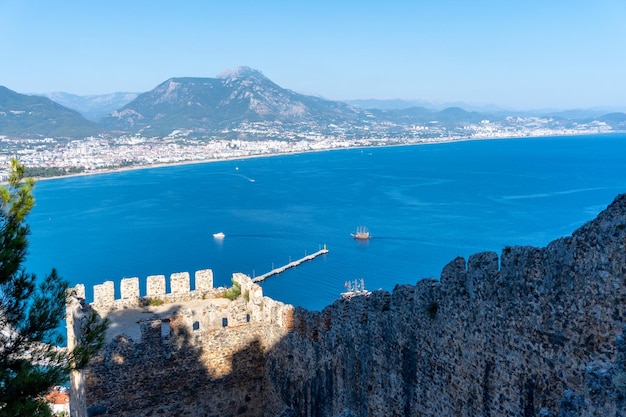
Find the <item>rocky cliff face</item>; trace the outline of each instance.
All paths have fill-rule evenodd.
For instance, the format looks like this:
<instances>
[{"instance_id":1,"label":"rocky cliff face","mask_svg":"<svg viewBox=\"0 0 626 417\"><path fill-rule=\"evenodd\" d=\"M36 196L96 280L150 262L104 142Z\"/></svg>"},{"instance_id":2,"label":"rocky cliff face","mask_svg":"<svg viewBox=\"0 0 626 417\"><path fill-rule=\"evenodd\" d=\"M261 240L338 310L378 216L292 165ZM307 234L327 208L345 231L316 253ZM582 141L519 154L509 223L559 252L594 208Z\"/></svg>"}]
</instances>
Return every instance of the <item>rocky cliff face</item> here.
<instances>
[{"instance_id":1,"label":"rocky cliff face","mask_svg":"<svg viewBox=\"0 0 626 417\"><path fill-rule=\"evenodd\" d=\"M110 415L127 416L345 416L613 416L626 415L626 339L624 335L626 296L626 193L593 220L568 237L556 240L544 248L505 247L500 255L488 252L453 260L443 270L440 280L426 279L412 285L397 286L392 293L382 291L338 301L317 313L287 306L261 296L260 289L243 277L238 278L247 295L228 307L231 322L214 329L195 328L193 312L172 312L166 333L161 318L144 321L139 341L119 335L85 371L87 406L102 406Z\"/></svg>"},{"instance_id":2,"label":"rocky cliff face","mask_svg":"<svg viewBox=\"0 0 626 417\"><path fill-rule=\"evenodd\" d=\"M397 286L391 294L379 290L369 296L338 301L321 312L295 311L294 330L266 355L265 374L267 407L264 415L303 416L497 416L504 415L537 416L624 415L626 411L626 344L623 334L626 300L626 195L621 195L603 213L569 237L556 240L545 248L506 247L499 258L496 253L479 253L466 260L458 257L444 268L440 280L422 280L415 286Z\"/></svg>"}]
</instances>

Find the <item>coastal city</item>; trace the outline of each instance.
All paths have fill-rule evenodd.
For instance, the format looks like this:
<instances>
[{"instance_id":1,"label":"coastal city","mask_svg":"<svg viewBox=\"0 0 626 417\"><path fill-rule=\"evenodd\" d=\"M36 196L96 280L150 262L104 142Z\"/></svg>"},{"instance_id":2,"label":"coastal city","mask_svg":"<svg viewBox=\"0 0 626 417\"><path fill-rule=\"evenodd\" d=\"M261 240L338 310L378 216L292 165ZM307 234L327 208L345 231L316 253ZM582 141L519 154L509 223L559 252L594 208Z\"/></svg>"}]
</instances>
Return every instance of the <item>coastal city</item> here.
<instances>
[{"instance_id":1,"label":"coastal city","mask_svg":"<svg viewBox=\"0 0 626 417\"><path fill-rule=\"evenodd\" d=\"M6 178L10 159L16 157L29 169L36 169L32 176L47 176L97 172L126 168L209 161L348 148L422 144L478 139L514 138L609 133L613 129L604 122L594 120L588 123L575 123L569 126L556 125L552 119L545 117L510 117L497 121L482 120L478 123L452 128L435 121L423 124L408 125L374 122L367 124L342 126L330 124L323 127L316 127L309 124L285 126L279 122L242 123L239 127L224 130L212 136L199 138L194 137L184 130L176 130L165 137L145 137L140 134L118 136L104 135L76 140L59 138L23 139L0 136L0 178Z\"/></svg>"}]
</instances>

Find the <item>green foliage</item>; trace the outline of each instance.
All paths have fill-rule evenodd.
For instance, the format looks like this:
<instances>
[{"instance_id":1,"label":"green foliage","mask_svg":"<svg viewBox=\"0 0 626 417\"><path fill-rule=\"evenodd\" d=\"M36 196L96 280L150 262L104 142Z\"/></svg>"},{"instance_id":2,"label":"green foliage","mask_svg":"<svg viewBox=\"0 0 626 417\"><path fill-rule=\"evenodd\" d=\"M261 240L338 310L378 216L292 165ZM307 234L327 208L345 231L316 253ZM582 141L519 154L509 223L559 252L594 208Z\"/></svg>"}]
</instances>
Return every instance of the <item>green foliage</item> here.
<instances>
[{"instance_id":1,"label":"green foliage","mask_svg":"<svg viewBox=\"0 0 626 417\"><path fill-rule=\"evenodd\" d=\"M62 176L81 173L85 171L83 167L64 168L54 167L36 167L30 168L30 167L26 169L25 175L31 177L41 177L39 178Z\"/></svg>"},{"instance_id":2,"label":"green foliage","mask_svg":"<svg viewBox=\"0 0 626 417\"><path fill-rule=\"evenodd\" d=\"M46 279L36 286L36 277L23 269L23 263L27 252L29 228L24 221L34 205L32 192L34 184L33 179L24 179L25 168L16 160L11 160L11 171L7 185L0 187L0 330L0 416L50 416L50 408L39 399L51 386L63 383L70 371L84 366L92 355L102 346L107 323L99 320L97 316L90 317L85 324L86 335L72 352L56 348L63 342L63 337L59 332L59 323L64 318L68 284L53 269Z\"/></svg>"},{"instance_id":3,"label":"green foliage","mask_svg":"<svg viewBox=\"0 0 626 417\"><path fill-rule=\"evenodd\" d=\"M66 108L44 97L19 94L0 85L0 112L6 113L2 118L2 129L0 134L10 136L24 138L59 137L82 138L100 133L102 129L94 122L88 121L76 111ZM10 112L17 108L25 112Z\"/></svg>"},{"instance_id":4,"label":"green foliage","mask_svg":"<svg viewBox=\"0 0 626 417\"><path fill-rule=\"evenodd\" d=\"M160 299L152 298L146 298L144 301L145 305L150 306L160 306L164 304L164 301Z\"/></svg>"},{"instance_id":5,"label":"green foliage","mask_svg":"<svg viewBox=\"0 0 626 417\"><path fill-rule=\"evenodd\" d=\"M101 320L95 311L92 310L86 319L82 326L80 338L75 349L71 353L71 360L75 369L82 369L87 365L90 358L103 346L105 339L106 331L108 327L109 323L108 319Z\"/></svg>"},{"instance_id":6,"label":"green foliage","mask_svg":"<svg viewBox=\"0 0 626 417\"><path fill-rule=\"evenodd\" d=\"M238 298L241 294L241 288L240 284L233 279L231 279L232 285L230 288L224 291L223 296L225 298L227 298L232 301Z\"/></svg>"}]
</instances>

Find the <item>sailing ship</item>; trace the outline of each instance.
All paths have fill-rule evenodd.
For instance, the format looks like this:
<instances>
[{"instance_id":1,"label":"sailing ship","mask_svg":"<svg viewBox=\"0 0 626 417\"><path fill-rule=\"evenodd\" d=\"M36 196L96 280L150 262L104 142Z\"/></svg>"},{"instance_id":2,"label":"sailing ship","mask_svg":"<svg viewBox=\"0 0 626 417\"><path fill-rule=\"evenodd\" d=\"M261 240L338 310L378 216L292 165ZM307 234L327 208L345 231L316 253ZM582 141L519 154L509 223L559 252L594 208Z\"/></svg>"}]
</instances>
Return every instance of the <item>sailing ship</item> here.
<instances>
[{"instance_id":1,"label":"sailing ship","mask_svg":"<svg viewBox=\"0 0 626 417\"><path fill-rule=\"evenodd\" d=\"M371 292L365 289L364 280L362 277L359 282L358 280L351 281L347 281L344 285L346 291L341 294L342 298L349 299L355 296L363 295L368 296Z\"/></svg>"},{"instance_id":2,"label":"sailing ship","mask_svg":"<svg viewBox=\"0 0 626 417\"><path fill-rule=\"evenodd\" d=\"M370 239L370 234L368 230L365 226L358 226L355 233L351 233L351 236L356 239L365 240Z\"/></svg>"}]
</instances>

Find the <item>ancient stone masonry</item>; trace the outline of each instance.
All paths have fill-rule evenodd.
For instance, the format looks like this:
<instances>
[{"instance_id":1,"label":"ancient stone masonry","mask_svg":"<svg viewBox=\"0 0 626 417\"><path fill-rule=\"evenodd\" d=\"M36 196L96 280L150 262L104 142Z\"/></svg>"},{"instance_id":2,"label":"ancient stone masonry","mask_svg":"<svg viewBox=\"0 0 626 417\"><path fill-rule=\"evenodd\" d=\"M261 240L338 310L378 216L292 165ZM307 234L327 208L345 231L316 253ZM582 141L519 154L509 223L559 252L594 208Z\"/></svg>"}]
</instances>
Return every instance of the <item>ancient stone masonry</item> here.
<instances>
[{"instance_id":1,"label":"ancient stone masonry","mask_svg":"<svg viewBox=\"0 0 626 417\"><path fill-rule=\"evenodd\" d=\"M171 292L166 293L165 276L151 276L147 278L145 296L139 295L139 278L125 278L120 283L120 299L115 299L114 283L110 281L94 287L94 301L88 306L112 322L107 335L108 344L85 372L72 374L72 396L71 412L73 417L85 417L89 406L108 410L109 415L125 416L146 415L176 415L189 407L210 411L214 415L258 415L263 408L262 384L263 366L263 354L282 338L288 330L293 308L263 296L262 289L243 274L233 274L233 281L241 294L233 301L223 297L227 288L213 288L211 270L203 270L195 273L195 290L190 290L190 275L186 273L174 273L170 279ZM68 308L68 340L80 337L78 328L70 323L80 322L83 312L79 301L85 297L84 286L80 285L74 289L75 296Z\"/></svg>"},{"instance_id":2,"label":"ancient stone masonry","mask_svg":"<svg viewBox=\"0 0 626 417\"><path fill-rule=\"evenodd\" d=\"M85 297L85 292L84 285L77 285L71 295L66 310L67 342L67 347L70 351L79 345L78 339L81 335L81 326L83 319L87 316L89 308L82 302ZM84 380L84 375L82 371L75 371L70 376L70 385L71 395L70 400L75 404L83 405L86 400L86 396ZM74 408L74 412L71 411L71 415L83 417L85 414L84 406Z\"/></svg>"},{"instance_id":3,"label":"ancient stone masonry","mask_svg":"<svg viewBox=\"0 0 626 417\"><path fill-rule=\"evenodd\" d=\"M572 236L556 240L545 248L506 247L499 258L496 253L479 253L466 260L458 257L444 268L440 280L423 279L416 286L398 285L391 294L379 290L370 296L338 301L321 312L296 311L294 332L282 340L266 357L266 415L328 416L343 415L370 416L575 416L603 416L626 415L626 382L623 327L626 310L626 195L622 195L596 219L577 230Z\"/></svg>"},{"instance_id":4,"label":"ancient stone masonry","mask_svg":"<svg viewBox=\"0 0 626 417\"><path fill-rule=\"evenodd\" d=\"M452 260L442 271L440 279L422 279L415 285L398 285L391 293L384 291L338 300L320 312L297 309L262 296L262 289L243 274L234 275L243 295L233 301L208 300L206 305L174 303L149 312L136 336L118 334L83 374L86 404L106 407L108 415L129 416L442 416L626 416L626 195L620 195L602 214L567 237L557 239L544 248L506 246L500 254L486 252ZM110 300L111 288L102 287L102 304L118 308L109 312L124 312L125 301ZM227 312L228 322L212 322Z\"/></svg>"},{"instance_id":5,"label":"ancient stone masonry","mask_svg":"<svg viewBox=\"0 0 626 417\"><path fill-rule=\"evenodd\" d=\"M100 310L107 310L128 307L136 307L150 300L160 300L164 302L182 302L214 295L216 291L213 287L213 274L211 269L196 271L195 276L195 290L190 291L190 276L188 272L173 273L170 277L170 293L166 293L166 279L164 275L148 276L146 280L146 294L142 298L140 295L139 278L135 277L122 279L120 285L120 299L115 299L115 291L114 282L110 281L94 286L94 300L92 305Z\"/></svg>"}]
</instances>

